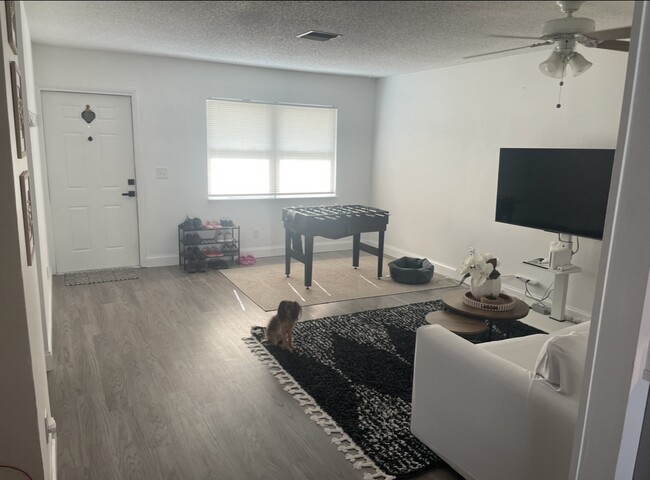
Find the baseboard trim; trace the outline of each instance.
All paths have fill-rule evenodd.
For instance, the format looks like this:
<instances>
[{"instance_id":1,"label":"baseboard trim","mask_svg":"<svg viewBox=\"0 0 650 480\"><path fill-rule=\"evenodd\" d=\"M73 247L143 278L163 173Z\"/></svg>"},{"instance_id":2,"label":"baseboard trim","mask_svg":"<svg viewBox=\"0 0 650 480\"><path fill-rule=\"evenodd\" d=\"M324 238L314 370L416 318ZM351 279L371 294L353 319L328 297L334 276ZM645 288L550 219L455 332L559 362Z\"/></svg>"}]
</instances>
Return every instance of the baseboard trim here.
<instances>
[{"instance_id":1,"label":"baseboard trim","mask_svg":"<svg viewBox=\"0 0 650 480\"><path fill-rule=\"evenodd\" d=\"M570 316L574 322L579 323L590 320L591 318L590 314L583 310L567 305L565 310L568 316ZM450 278L457 278L458 276L456 267L453 267L428 258L434 265L436 272ZM393 257L398 258L405 256L420 258L424 257L423 255L407 251L391 246L385 246L385 253ZM530 304L532 300L525 296L525 291L512 286L503 282L502 287L503 291L510 295L526 301ZM553 304L550 299L544 300L549 306Z\"/></svg>"},{"instance_id":2,"label":"baseboard trim","mask_svg":"<svg viewBox=\"0 0 650 480\"><path fill-rule=\"evenodd\" d=\"M144 267L160 267L167 266L178 265L179 261L178 253L174 255L154 256L146 257Z\"/></svg>"},{"instance_id":3,"label":"baseboard trim","mask_svg":"<svg viewBox=\"0 0 650 480\"><path fill-rule=\"evenodd\" d=\"M258 258L280 256L284 256L285 252L284 244L275 246L268 246L247 248L241 250L241 254L252 254ZM318 253L347 250L352 250L352 240L338 241L319 242L315 241L314 246L314 252ZM172 266L178 264L178 254L173 255L151 256L146 258L144 267L155 267Z\"/></svg>"},{"instance_id":4,"label":"baseboard trim","mask_svg":"<svg viewBox=\"0 0 650 480\"><path fill-rule=\"evenodd\" d=\"M243 254L252 254L259 258L281 256L285 256L285 248L283 244L282 246L256 247L241 250ZM331 242L324 242L314 243L314 252L319 253L350 250L352 249L352 242L348 240L344 242L335 241Z\"/></svg>"}]
</instances>

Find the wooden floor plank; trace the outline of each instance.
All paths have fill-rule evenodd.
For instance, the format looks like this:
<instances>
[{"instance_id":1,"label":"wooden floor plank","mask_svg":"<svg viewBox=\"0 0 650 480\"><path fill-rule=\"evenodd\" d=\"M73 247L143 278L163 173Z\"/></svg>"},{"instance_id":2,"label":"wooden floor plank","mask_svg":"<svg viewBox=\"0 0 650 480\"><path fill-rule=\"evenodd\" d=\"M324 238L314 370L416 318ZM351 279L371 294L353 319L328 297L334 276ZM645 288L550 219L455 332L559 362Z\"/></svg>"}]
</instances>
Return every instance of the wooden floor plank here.
<instances>
[{"instance_id":1,"label":"wooden floor plank","mask_svg":"<svg viewBox=\"0 0 650 480\"><path fill-rule=\"evenodd\" d=\"M138 280L65 287L62 276L55 277L53 287L54 369L49 375L52 410L59 429L58 450L59 478L72 479L116 479L333 480L361 480L363 473L354 469L319 426L313 422L241 341L254 325L266 325L270 316L239 291L237 300L234 285L217 271L188 274L179 267L140 268ZM304 307L303 320L437 299L445 290L432 290ZM445 467L413 477L419 480L457 480L462 478ZM349 257L350 251L317 255L321 259ZM283 257L259 259L258 264L283 263Z\"/></svg>"}]
</instances>

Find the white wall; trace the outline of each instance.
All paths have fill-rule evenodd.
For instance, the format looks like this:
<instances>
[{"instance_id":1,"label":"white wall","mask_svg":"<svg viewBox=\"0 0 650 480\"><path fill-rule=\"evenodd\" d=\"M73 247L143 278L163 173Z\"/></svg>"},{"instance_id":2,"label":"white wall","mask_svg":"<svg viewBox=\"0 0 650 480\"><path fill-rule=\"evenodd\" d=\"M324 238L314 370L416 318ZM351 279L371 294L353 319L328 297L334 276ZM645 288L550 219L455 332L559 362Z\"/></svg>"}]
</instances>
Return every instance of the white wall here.
<instances>
[{"instance_id":1,"label":"white wall","mask_svg":"<svg viewBox=\"0 0 650 480\"><path fill-rule=\"evenodd\" d=\"M34 45L35 80L38 88L86 91L134 93L136 164L144 266L168 265L178 262L177 226L186 215L213 218L229 217L242 226L242 249L259 255L280 254L284 252L284 232L281 219L281 207L299 204L308 205L327 203L368 203L370 196L370 181L368 173L371 167L374 120L375 81L367 78L303 73L160 57ZM337 198L333 200L271 200L207 201L207 155L205 123L205 101L207 97L240 98L281 102L330 105L338 106L338 141ZM169 168L169 180L155 180L155 167ZM253 229L259 229L259 239L253 239Z\"/></svg>"},{"instance_id":2,"label":"white wall","mask_svg":"<svg viewBox=\"0 0 650 480\"><path fill-rule=\"evenodd\" d=\"M438 271L451 276L472 245L480 252L491 252L500 258L502 274L522 273L541 281L544 287L531 289L539 295L553 280L552 274L521 264L524 260L548 255L549 244L555 234L494 222L499 147L615 148L627 54L589 49L583 53L595 66L578 78L567 77L562 94L562 109L557 109L558 81L542 75L536 66L548 56L548 51L527 54L382 79L378 87L377 120L371 204L391 211L391 219L386 239L388 252L425 256L438 264ZM583 268L583 273L570 277L568 303L575 316L588 316L591 311L600 250L600 241L582 239L573 263ZM515 279L504 279L504 283L522 289Z\"/></svg>"}]
</instances>

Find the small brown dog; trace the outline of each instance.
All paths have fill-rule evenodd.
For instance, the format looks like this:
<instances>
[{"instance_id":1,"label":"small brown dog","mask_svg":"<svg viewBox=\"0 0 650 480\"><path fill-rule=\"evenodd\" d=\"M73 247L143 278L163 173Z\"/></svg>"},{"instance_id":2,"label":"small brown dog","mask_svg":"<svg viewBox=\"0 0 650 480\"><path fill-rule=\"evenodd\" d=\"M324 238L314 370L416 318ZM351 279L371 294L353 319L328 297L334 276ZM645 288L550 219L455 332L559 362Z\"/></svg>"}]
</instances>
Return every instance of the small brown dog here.
<instances>
[{"instance_id":1,"label":"small brown dog","mask_svg":"<svg viewBox=\"0 0 650 480\"><path fill-rule=\"evenodd\" d=\"M284 300L278 306L277 314L270 319L266 332L266 339L271 344L292 352L293 350L293 329L296 322L301 317L302 308L297 302Z\"/></svg>"}]
</instances>

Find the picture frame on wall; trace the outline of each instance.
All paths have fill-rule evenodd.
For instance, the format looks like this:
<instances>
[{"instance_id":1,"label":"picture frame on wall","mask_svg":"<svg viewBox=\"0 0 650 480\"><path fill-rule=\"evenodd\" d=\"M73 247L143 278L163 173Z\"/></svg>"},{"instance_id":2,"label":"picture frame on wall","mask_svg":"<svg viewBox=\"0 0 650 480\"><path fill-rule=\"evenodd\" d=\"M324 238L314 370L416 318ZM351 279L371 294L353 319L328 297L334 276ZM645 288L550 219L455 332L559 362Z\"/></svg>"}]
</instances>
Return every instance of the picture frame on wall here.
<instances>
[{"instance_id":1,"label":"picture frame on wall","mask_svg":"<svg viewBox=\"0 0 650 480\"><path fill-rule=\"evenodd\" d=\"M30 180L29 171L25 170L20 174L19 179L21 195L23 219L27 264L29 266L33 265L33 260L35 249L35 244L33 224L33 216L30 192Z\"/></svg>"},{"instance_id":2,"label":"picture frame on wall","mask_svg":"<svg viewBox=\"0 0 650 480\"><path fill-rule=\"evenodd\" d=\"M6 0L5 2L7 26L8 42L14 54L18 55L18 45L16 23L16 4L14 0Z\"/></svg>"},{"instance_id":3,"label":"picture frame on wall","mask_svg":"<svg viewBox=\"0 0 650 480\"><path fill-rule=\"evenodd\" d=\"M22 80L16 62L12 61L10 64L10 71L12 88L13 110L14 115L15 137L18 158L23 158L26 153L25 128L25 124L23 104Z\"/></svg>"}]
</instances>

